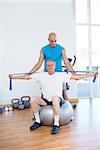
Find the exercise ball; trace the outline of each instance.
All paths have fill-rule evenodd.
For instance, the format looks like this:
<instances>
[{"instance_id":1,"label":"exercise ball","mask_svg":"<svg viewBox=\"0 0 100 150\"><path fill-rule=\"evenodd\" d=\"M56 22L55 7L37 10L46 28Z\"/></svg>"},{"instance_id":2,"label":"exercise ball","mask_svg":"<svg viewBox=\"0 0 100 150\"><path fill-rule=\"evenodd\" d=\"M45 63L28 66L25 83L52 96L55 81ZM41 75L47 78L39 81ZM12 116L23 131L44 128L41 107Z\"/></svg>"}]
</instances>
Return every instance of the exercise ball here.
<instances>
[{"instance_id":1,"label":"exercise ball","mask_svg":"<svg viewBox=\"0 0 100 150\"><path fill-rule=\"evenodd\" d=\"M59 117L60 121L60 125L62 125L66 124L71 121L71 120L73 116L73 110L72 105L67 101L63 101L65 102L61 105L60 110L60 119ZM46 105L48 106L43 106L40 110L40 117L41 121L43 124L44 125L52 125L53 123L53 113L52 106L50 105Z\"/></svg>"}]
</instances>

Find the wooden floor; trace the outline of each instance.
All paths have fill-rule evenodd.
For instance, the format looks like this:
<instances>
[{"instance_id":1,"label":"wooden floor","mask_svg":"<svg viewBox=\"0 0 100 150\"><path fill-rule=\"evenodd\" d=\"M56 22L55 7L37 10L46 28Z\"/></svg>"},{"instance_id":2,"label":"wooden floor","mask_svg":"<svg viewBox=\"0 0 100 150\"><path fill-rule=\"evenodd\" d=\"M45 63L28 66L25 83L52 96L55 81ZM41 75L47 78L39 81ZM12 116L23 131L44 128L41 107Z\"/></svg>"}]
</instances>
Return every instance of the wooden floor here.
<instances>
[{"instance_id":1,"label":"wooden floor","mask_svg":"<svg viewBox=\"0 0 100 150\"><path fill-rule=\"evenodd\" d=\"M31 118L32 114L30 109L22 110L17 110L7 113L0 114L0 150L100 150L100 99L95 99L91 100L85 99L81 99L83 100L80 100L77 107L74 111L74 120L68 124L63 126L61 126L61 130L60 134L56 135L52 135L50 134L51 130L51 127L45 126L44 126L39 129L35 131L30 132L29 128L30 126L33 122Z\"/></svg>"}]
</instances>

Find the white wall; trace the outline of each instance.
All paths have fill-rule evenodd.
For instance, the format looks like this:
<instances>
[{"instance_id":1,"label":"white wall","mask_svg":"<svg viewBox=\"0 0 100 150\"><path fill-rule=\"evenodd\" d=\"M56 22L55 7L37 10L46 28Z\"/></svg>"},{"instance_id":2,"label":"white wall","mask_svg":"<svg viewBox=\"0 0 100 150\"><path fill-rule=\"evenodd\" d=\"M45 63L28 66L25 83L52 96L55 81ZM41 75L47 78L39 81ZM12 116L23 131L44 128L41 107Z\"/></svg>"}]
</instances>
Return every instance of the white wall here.
<instances>
[{"instance_id":1,"label":"white wall","mask_svg":"<svg viewBox=\"0 0 100 150\"><path fill-rule=\"evenodd\" d=\"M60 0L56 2L57 1L40 1L42 2L36 1L31 2L33 1L28 2L23 0L21 2L15 1L10 1L4 0L6 1L0 2L0 58L0 104L3 104L10 103L11 99L16 97L20 97L24 95L40 95L39 88L35 82L33 81L13 81L13 91L9 91L9 83L8 74L10 73L14 73L27 72L34 66L37 61L39 56L40 48L44 46L47 42L48 34L53 31L57 33L58 37L58 42L65 47L68 51L68 56L71 57L75 54L75 44L74 31L75 33L74 26L74 21L73 8L71 0L61 2ZM76 90L76 84L73 84L71 87L75 89L74 92L70 90L69 94L70 96L71 97L77 97ZM41 68L40 71L42 70Z\"/></svg>"}]
</instances>

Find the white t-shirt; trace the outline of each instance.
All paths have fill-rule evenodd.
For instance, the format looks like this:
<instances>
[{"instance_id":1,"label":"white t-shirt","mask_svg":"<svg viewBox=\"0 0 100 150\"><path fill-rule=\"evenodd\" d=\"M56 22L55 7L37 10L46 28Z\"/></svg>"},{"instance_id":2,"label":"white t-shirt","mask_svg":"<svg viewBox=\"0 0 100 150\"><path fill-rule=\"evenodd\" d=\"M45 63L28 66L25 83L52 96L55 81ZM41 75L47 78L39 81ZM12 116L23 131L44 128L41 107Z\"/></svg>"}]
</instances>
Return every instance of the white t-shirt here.
<instances>
[{"instance_id":1,"label":"white t-shirt","mask_svg":"<svg viewBox=\"0 0 100 150\"><path fill-rule=\"evenodd\" d=\"M68 73L68 74L65 72L55 72L54 74L50 75L49 76L48 72L44 72L40 73L35 73L31 76L32 78L33 79L39 82L41 87L41 90L43 94L43 97L49 101L52 101L52 97L56 96L58 97L62 97L62 88L63 82L67 82L68 83L71 77L71 73Z\"/></svg>"}]
</instances>

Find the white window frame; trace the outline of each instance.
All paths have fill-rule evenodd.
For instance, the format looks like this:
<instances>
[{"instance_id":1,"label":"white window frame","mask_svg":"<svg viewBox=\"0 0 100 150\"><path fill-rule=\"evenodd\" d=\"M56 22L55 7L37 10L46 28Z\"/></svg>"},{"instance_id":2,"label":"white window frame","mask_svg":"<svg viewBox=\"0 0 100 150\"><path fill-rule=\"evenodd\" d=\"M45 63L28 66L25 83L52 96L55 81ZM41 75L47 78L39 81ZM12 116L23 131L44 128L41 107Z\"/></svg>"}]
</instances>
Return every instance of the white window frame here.
<instances>
[{"instance_id":1,"label":"white window frame","mask_svg":"<svg viewBox=\"0 0 100 150\"><path fill-rule=\"evenodd\" d=\"M88 26L88 51L89 65L90 70L92 70L92 45L91 40L92 42L91 31L91 27L94 26L100 26L100 24L92 24L91 21L91 0L87 0L87 11L88 15L87 13L88 21L88 23L77 23L76 20L76 12L75 14L76 10L75 12L76 6L75 8L76 0L71 0L73 1L72 5L73 3L73 7L75 22L75 27L78 25L83 25L81 26L86 25ZM92 79L90 79L89 82L89 88L90 86L89 91L89 98L92 99L93 97L93 86ZM76 30L75 33L76 35Z\"/></svg>"}]
</instances>

